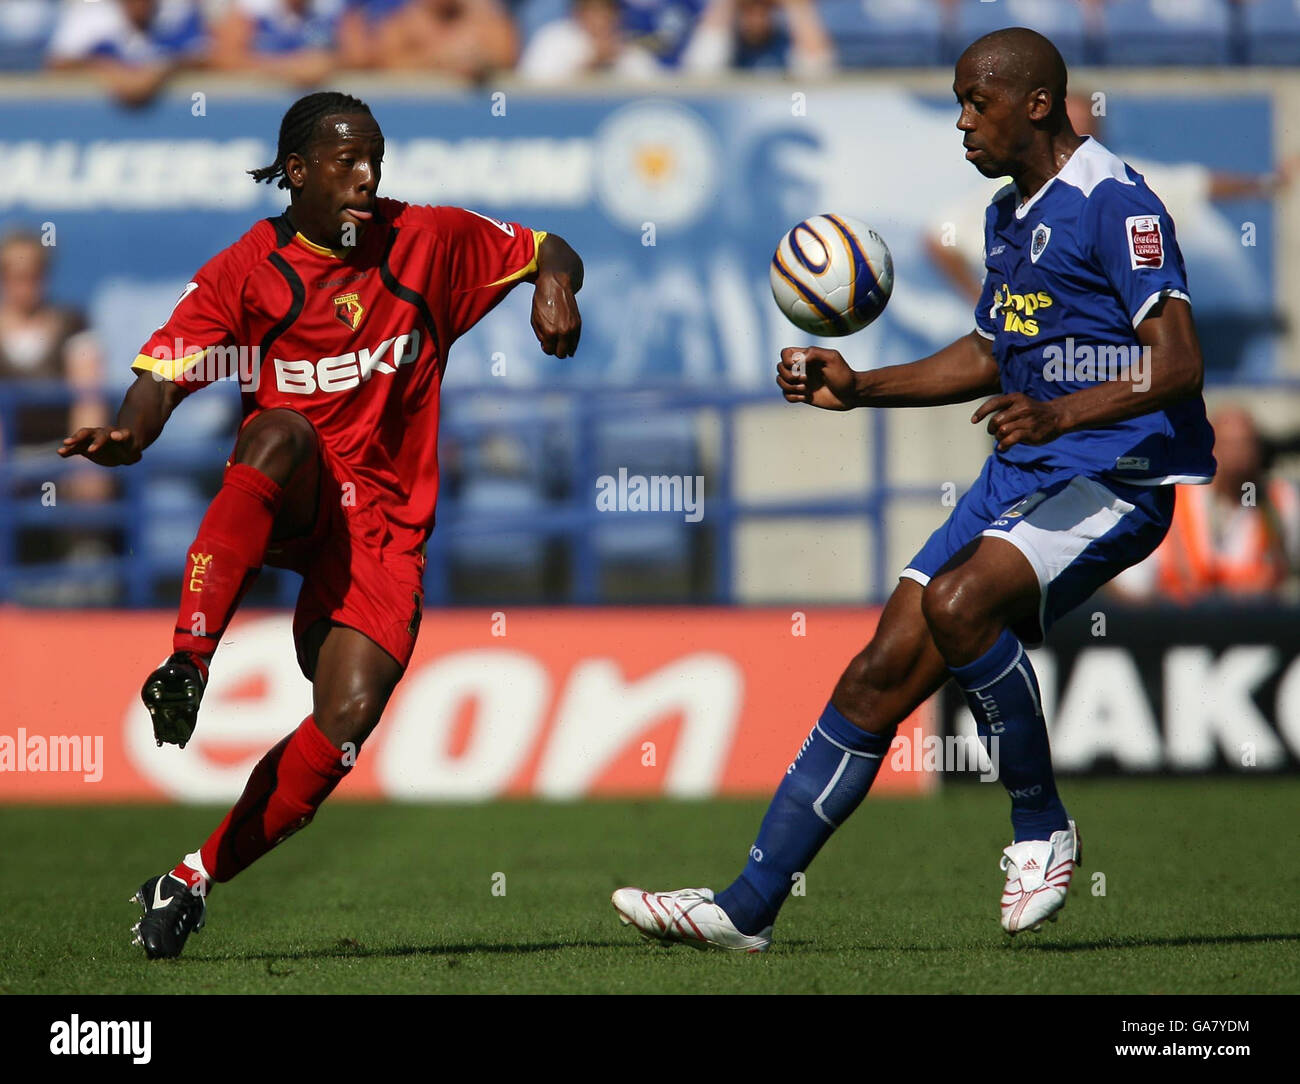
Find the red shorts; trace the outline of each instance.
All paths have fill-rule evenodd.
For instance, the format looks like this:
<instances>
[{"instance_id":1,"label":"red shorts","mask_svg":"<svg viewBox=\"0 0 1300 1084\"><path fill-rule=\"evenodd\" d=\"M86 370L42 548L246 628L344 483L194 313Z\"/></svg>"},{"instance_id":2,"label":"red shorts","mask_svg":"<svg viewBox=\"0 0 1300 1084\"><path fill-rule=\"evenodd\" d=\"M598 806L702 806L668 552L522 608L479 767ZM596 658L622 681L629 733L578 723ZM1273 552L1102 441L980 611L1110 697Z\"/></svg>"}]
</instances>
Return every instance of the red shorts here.
<instances>
[{"instance_id":1,"label":"red shorts","mask_svg":"<svg viewBox=\"0 0 1300 1084\"><path fill-rule=\"evenodd\" d=\"M424 553L392 545L392 535L382 514L359 493L355 500L343 501L343 487L331 453L321 445L316 519L312 531L307 536L270 543L264 563L297 572L304 578L294 614L293 633L300 670L309 678L306 638L312 626L321 620L355 629L379 645L405 669L413 652L422 614Z\"/></svg>"}]
</instances>

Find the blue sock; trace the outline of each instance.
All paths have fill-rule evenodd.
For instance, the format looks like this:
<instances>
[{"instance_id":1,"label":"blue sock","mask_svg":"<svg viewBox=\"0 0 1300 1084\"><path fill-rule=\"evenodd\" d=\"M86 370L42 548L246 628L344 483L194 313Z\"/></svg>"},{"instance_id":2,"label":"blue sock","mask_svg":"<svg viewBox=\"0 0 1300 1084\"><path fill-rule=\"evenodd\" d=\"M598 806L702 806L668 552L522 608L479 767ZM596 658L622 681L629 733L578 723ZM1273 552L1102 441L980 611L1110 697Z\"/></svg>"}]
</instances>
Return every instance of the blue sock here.
<instances>
[{"instance_id":1,"label":"blue sock","mask_svg":"<svg viewBox=\"0 0 1300 1084\"><path fill-rule=\"evenodd\" d=\"M892 741L893 734L873 735L855 726L829 703L782 780L763 820L745 868L734 883L714 898L741 932L752 935L772 924L792 887L794 874L803 872L835 829L849 817L865 796Z\"/></svg>"},{"instance_id":2,"label":"blue sock","mask_svg":"<svg viewBox=\"0 0 1300 1084\"><path fill-rule=\"evenodd\" d=\"M1058 795L1052 769L1048 738L1036 674L1019 638L1007 628L985 654L967 665L950 667L950 671L965 694L983 744L989 750L1000 779L1012 799L1011 818L1015 840L1047 840L1056 831L1068 828L1068 815ZM990 747L990 739L996 737L996 746Z\"/></svg>"}]
</instances>

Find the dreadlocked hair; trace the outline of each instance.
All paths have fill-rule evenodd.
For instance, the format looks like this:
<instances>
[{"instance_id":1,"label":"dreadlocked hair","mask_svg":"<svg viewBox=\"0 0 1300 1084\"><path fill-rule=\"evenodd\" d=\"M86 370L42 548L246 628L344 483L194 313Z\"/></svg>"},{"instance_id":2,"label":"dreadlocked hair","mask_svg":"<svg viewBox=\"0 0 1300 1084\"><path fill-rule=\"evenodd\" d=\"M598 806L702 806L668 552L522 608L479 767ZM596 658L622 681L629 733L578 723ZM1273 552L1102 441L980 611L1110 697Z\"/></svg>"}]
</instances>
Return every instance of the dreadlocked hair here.
<instances>
[{"instance_id":1,"label":"dreadlocked hair","mask_svg":"<svg viewBox=\"0 0 1300 1084\"><path fill-rule=\"evenodd\" d=\"M339 92L317 92L300 98L285 113L280 127L276 159L271 165L248 171L256 182L272 182L278 178L278 188L289 189L290 183L285 173L286 159L291 154L303 155L310 145L319 123L325 117L344 114L360 114L371 115L370 107L358 98Z\"/></svg>"}]
</instances>

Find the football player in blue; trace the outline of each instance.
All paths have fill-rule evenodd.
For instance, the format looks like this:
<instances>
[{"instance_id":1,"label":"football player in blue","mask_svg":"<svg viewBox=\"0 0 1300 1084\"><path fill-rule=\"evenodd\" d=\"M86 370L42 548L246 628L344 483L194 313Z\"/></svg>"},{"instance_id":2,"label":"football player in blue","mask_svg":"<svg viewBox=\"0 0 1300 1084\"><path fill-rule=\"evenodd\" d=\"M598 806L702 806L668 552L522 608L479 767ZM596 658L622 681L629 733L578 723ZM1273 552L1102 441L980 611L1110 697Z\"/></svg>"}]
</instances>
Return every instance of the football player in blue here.
<instances>
[{"instance_id":1,"label":"football player in blue","mask_svg":"<svg viewBox=\"0 0 1300 1084\"><path fill-rule=\"evenodd\" d=\"M806 347L783 349L776 380L788 401L836 411L865 407L917 407L981 400L971 419L992 434L994 447L977 480L900 576L870 643L849 663L822 714L781 781L739 877L723 891L618 889L612 899L622 921L652 938L747 952L763 952L792 883L867 794L899 723L951 678L962 689L1010 797L1013 841L1002 853L1001 925L1010 934L1038 928L1062 909L1079 852L1079 833L1056 788L1037 679L1024 647L1039 644L1054 621L1155 549L1170 526L1176 483L1207 484L1214 474L1213 439L1201 396L1203 367L1173 222L1141 177L1095 140L1075 134L1065 111L1067 68L1050 40L1018 27L995 32L972 43L957 62L954 85L966 157L984 176L1013 179L993 200L985 218L986 275L971 334L914 363L858 372L835 350Z\"/></svg>"}]
</instances>

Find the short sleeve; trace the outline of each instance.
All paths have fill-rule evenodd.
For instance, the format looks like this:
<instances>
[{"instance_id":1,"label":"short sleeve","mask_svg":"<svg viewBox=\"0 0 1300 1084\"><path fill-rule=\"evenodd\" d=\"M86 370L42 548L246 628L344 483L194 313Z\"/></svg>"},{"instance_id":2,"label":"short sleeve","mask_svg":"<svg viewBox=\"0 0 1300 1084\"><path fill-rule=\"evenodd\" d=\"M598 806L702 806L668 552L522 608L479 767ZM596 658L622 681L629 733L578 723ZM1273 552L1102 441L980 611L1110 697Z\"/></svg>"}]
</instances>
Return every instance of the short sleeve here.
<instances>
[{"instance_id":1,"label":"short sleeve","mask_svg":"<svg viewBox=\"0 0 1300 1084\"><path fill-rule=\"evenodd\" d=\"M437 208L438 228L447 241L448 302L453 339L466 332L502 300L516 284L537 271L537 251L547 234L513 223L502 222L462 208Z\"/></svg>"},{"instance_id":2,"label":"short sleeve","mask_svg":"<svg viewBox=\"0 0 1300 1084\"><path fill-rule=\"evenodd\" d=\"M1112 181L1098 185L1089 200L1086 214L1089 235L1092 239L1094 257L1121 301L1135 328L1156 303L1167 296L1189 300L1184 262L1177 244L1172 219L1159 199L1145 187Z\"/></svg>"},{"instance_id":3,"label":"short sleeve","mask_svg":"<svg viewBox=\"0 0 1300 1084\"><path fill-rule=\"evenodd\" d=\"M229 248L210 260L184 288L167 319L151 336L141 349L131 367L137 371L154 373L158 378L172 381L182 386L186 393L237 372L233 349L240 339L244 323L238 314L243 280Z\"/></svg>"}]
</instances>

